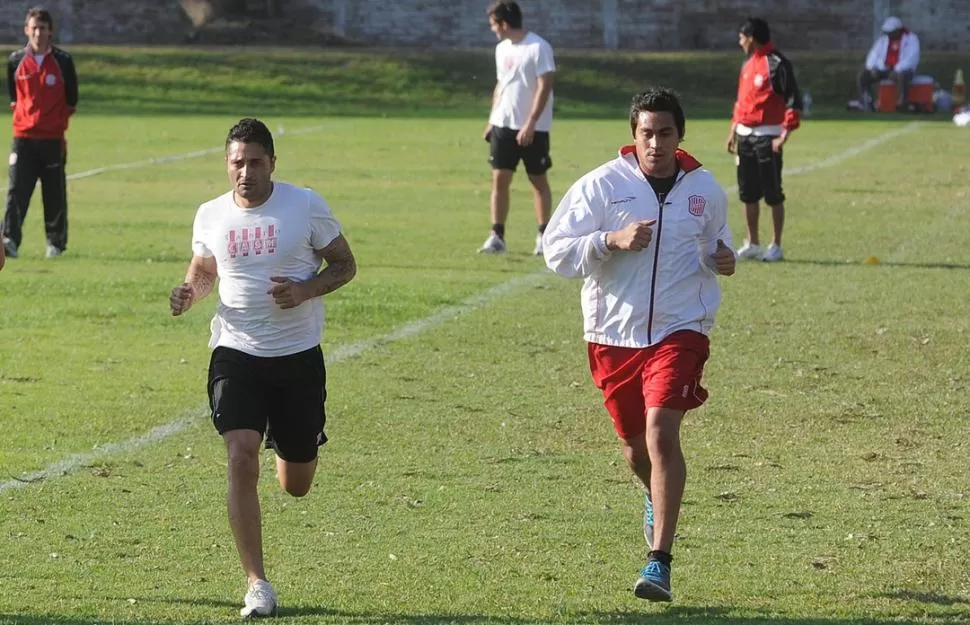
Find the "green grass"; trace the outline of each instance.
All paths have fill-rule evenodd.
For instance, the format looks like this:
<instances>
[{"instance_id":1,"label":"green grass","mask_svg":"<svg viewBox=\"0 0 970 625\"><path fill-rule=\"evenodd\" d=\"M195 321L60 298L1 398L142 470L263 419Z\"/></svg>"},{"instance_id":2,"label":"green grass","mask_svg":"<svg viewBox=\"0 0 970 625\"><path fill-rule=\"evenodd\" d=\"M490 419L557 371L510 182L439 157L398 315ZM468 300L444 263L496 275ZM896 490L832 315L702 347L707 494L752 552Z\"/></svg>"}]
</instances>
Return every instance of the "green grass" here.
<instances>
[{"instance_id":1,"label":"green grass","mask_svg":"<svg viewBox=\"0 0 970 625\"><path fill-rule=\"evenodd\" d=\"M230 48L141 48L73 47L81 83L82 110L101 114L220 114L249 112L261 115L309 116L338 115L449 117L486 116L495 79L492 49L467 49L447 51ZM696 52L650 53L562 50L557 50L557 115L564 117L613 118L626 112L631 94L650 85L672 86L683 92L688 112L694 117L722 117L731 113L742 52ZM856 97L856 75L864 59L864 53L826 53L790 51L801 87L813 93L815 115L828 116L842 115L846 101ZM948 90L958 66L970 72L970 55L963 53L925 53L920 71L934 75Z\"/></svg>"},{"instance_id":2,"label":"green grass","mask_svg":"<svg viewBox=\"0 0 970 625\"><path fill-rule=\"evenodd\" d=\"M970 621L967 454L970 437L966 301L970 256L964 243L970 188L963 133L950 124L930 122L855 157L785 179L789 210L785 264L745 264L728 280L705 378L712 399L688 417L683 438L690 473L675 552L673 605L638 602L629 591L644 554L640 525L641 498L624 465L600 397L590 382L580 330L578 283L548 275L530 255L534 228L524 176L514 182L508 257L482 257L473 252L487 233L488 175L480 119L310 118L297 111L266 120L287 130L278 140L280 179L314 186L329 199L359 259L359 277L327 299L326 353L381 336L517 279L517 285L405 340L386 343L329 365L328 435L314 489L306 499L291 499L276 486L267 454L261 486L267 568L283 599L283 623L409 624L632 623L742 625L957 625ZM71 182L71 244L65 257L45 261L39 197L29 215L23 253L0 273L0 411L6 440L0 452L0 483L79 454L96 454L80 470L0 492L0 625L234 623L244 587L224 513L225 451L204 414L207 328L214 300L175 320L167 312L167 293L184 275L195 207L227 188L220 156L107 173ZM217 146L240 110L212 116L79 115L71 129L71 171ZM612 156L630 132L621 112L612 120L564 119L556 123L551 180L557 197L576 177ZM909 122L862 119L805 124L788 145L786 167L806 168ZM720 150L727 121L689 120L687 147L730 187L734 161ZM172 436L128 452L97 453L184 416L191 424ZM740 208L732 193L731 226L741 239ZM291 131L320 124L321 131L299 135Z\"/></svg>"}]
</instances>

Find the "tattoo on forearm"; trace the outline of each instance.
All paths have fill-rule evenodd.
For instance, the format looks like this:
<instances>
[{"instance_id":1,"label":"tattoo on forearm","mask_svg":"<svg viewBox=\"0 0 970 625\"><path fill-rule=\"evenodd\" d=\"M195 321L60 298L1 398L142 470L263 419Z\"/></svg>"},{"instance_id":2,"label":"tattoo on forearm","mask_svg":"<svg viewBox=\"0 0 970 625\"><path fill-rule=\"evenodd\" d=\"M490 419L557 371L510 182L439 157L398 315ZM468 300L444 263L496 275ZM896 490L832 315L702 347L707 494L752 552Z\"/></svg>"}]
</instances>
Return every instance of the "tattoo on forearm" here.
<instances>
[{"instance_id":1,"label":"tattoo on forearm","mask_svg":"<svg viewBox=\"0 0 970 625\"><path fill-rule=\"evenodd\" d=\"M342 235L338 235L327 247L315 253L327 264L316 276L309 281L311 297L319 297L330 293L351 281L357 273L356 260L347 242Z\"/></svg>"},{"instance_id":2,"label":"tattoo on forearm","mask_svg":"<svg viewBox=\"0 0 970 625\"><path fill-rule=\"evenodd\" d=\"M203 270L192 267L189 271L185 281L192 287L195 300L199 300L204 298L209 295L213 288L215 282L214 278Z\"/></svg>"},{"instance_id":3,"label":"tattoo on forearm","mask_svg":"<svg viewBox=\"0 0 970 625\"><path fill-rule=\"evenodd\" d=\"M356 273L356 261L352 258L347 259L333 260L318 274L318 289L316 289L318 296L324 295L337 289L351 281Z\"/></svg>"}]
</instances>

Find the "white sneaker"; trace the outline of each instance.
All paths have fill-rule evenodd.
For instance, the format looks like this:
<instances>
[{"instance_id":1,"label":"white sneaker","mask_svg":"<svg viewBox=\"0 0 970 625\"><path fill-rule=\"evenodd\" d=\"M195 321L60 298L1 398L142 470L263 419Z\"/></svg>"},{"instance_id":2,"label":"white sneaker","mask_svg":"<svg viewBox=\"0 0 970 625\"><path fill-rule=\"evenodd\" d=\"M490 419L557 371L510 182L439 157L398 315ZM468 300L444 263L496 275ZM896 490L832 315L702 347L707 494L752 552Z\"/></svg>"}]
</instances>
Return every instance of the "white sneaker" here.
<instances>
[{"instance_id":1,"label":"white sneaker","mask_svg":"<svg viewBox=\"0 0 970 625\"><path fill-rule=\"evenodd\" d=\"M3 237L2 242L4 249L6 257L11 258L17 258L18 254L18 247L14 241L6 237Z\"/></svg>"},{"instance_id":2,"label":"white sneaker","mask_svg":"<svg viewBox=\"0 0 970 625\"><path fill-rule=\"evenodd\" d=\"M762 255L762 247L758 244L753 244L746 240L742 247L737 252L738 257L742 259L761 259Z\"/></svg>"},{"instance_id":3,"label":"white sneaker","mask_svg":"<svg viewBox=\"0 0 970 625\"><path fill-rule=\"evenodd\" d=\"M479 253L496 254L506 253L507 249L505 241L499 237L493 232L486 240L482 246L478 251Z\"/></svg>"},{"instance_id":4,"label":"white sneaker","mask_svg":"<svg viewBox=\"0 0 970 625\"><path fill-rule=\"evenodd\" d=\"M783 260L783 253L781 247L775 244L770 244L762 256L762 261L767 262L777 262Z\"/></svg>"},{"instance_id":5,"label":"white sneaker","mask_svg":"<svg viewBox=\"0 0 970 625\"><path fill-rule=\"evenodd\" d=\"M245 618L275 616L277 613L277 595L271 584L265 580L260 579L250 585L249 589L244 598L245 607L240 610L240 615Z\"/></svg>"},{"instance_id":6,"label":"white sneaker","mask_svg":"<svg viewBox=\"0 0 970 625\"><path fill-rule=\"evenodd\" d=\"M47 244L46 249L45 258L54 258L61 255L63 252L63 250L51 244Z\"/></svg>"},{"instance_id":7,"label":"white sneaker","mask_svg":"<svg viewBox=\"0 0 970 625\"><path fill-rule=\"evenodd\" d=\"M542 234L538 234L536 237L536 244L533 253L536 256L543 256L543 251Z\"/></svg>"}]
</instances>

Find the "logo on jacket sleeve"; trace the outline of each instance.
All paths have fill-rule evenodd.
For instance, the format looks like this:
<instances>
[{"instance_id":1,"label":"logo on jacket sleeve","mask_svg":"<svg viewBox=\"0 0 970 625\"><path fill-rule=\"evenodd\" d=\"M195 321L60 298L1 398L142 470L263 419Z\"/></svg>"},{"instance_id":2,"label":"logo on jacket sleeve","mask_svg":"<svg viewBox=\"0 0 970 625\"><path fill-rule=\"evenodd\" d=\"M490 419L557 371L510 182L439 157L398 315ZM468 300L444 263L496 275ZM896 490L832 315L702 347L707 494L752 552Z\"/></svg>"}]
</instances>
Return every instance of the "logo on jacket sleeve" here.
<instances>
[{"instance_id":1,"label":"logo on jacket sleeve","mask_svg":"<svg viewBox=\"0 0 970 625\"><path fill-rule=\"evenodd\" d=\"M692 195L688 197L688 209L690 214L699 217L703 215L706 205L706 200L704 196L700 195Z\"/></svg>"},{"instance_id":2,"label":"logo on jacket sleeve","mask_svg":"<svg viewBox=\"0 0 970 625\"><path fill-rule=\"evenodd\" d=\"M621 204L631 202L637 198L634 196L627 196L610 201L610 205L614 205Z\"/></svg>"}]
</instances>

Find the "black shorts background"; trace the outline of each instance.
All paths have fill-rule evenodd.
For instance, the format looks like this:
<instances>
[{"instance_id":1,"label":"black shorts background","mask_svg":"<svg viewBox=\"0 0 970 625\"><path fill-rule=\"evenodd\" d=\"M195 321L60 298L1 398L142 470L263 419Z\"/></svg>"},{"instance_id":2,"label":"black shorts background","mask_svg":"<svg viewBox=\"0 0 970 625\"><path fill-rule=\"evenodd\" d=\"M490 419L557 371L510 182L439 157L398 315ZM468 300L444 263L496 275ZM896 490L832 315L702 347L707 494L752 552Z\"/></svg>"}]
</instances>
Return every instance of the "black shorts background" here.
<instances>
[{"instance_id":1,"label":"black shorts background","mask_svg":"<svg viewBox=\"0 0 970 625\"><path fill-rule=\"evenodd\" d=\"M773 206L781 204L786 200L782 190L782 177L783 161L781 152L773 152L771 143L774 137L768 136L745 136L737 135L737 177L740 200L745 203L754 203L764 199L767 204Z\"/></svg>"},{"instance_id":2,"label":"black shorts background","mask_svg":"<svg viewBox=\"0 0 970 625\"><path fill-rule=\"evenodd\" d=\"M2 235L12 240L19 248L23 239L23 227L38 179L41 183L46 238L48 243L62 251L67 250L68 230L66 171L67 151L64 139L36 139L15 137L12 142L8 171L9 179Z\"/></svg>"},{"instance_id":3,"label":"black shorts background","mask_svg":"<svg viewBox=\"0 0 970 625\"><path fill-rule=\"evenodd\" d=\"M317 347L291 355L276 357L258 357L225 347L217 347L211 354L208 378L208 392L213 424L220 435L232 430L249 429L258 431L266 436L266 447L275 449L278 456L290 462L308 462L317 458L317 448L326 442L325 427L326 373L321 347Z\"/></svg>"},{"instance_id":4,"label":"black shorts background","mask_svg":"<svg viewBox=\"0 0 970 625\"><path fill-rule=\"evenodd\" d=\"M493 169L502 169L515 171L520 160L523 162L526 172L533 175L540 175L545 173L552 165L550 154L550 139L549 132L535 131L532 144L525 146L520 146L516 139L518 130L502 127L492 129L489 137L490 149L489 161Z\"/></svg>"}]
</instances>

